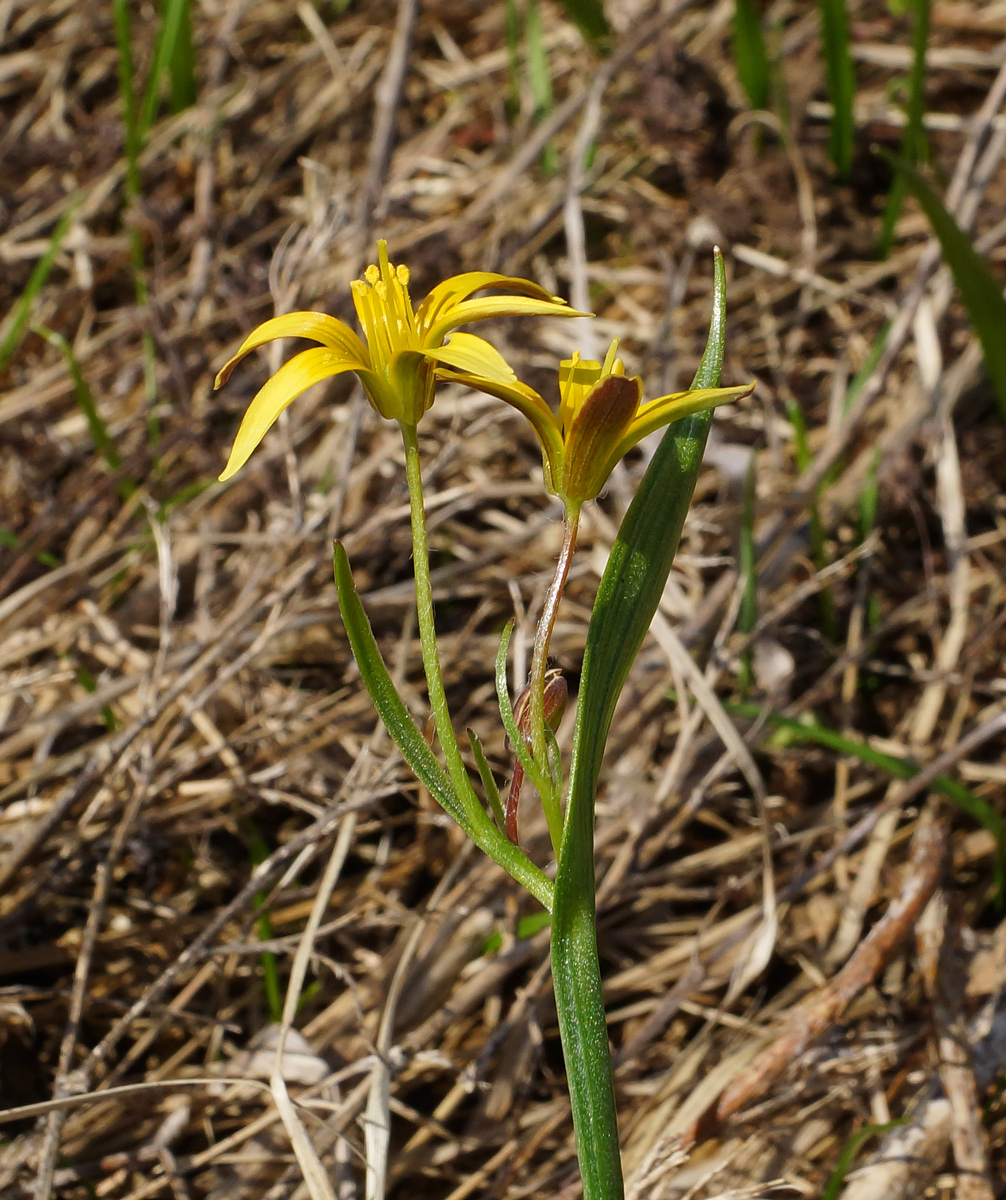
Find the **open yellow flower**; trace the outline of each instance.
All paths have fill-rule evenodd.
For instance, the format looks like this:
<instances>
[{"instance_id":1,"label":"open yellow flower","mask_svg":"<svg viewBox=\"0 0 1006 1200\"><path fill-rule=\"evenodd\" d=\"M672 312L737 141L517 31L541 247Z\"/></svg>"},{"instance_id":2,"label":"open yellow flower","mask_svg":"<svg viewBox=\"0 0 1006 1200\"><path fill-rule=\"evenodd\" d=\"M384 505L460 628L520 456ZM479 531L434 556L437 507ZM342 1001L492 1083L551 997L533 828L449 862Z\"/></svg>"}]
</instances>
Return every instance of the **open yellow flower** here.
<instances>
[{"instance_id":1,"label":"open yellow flower","mask_svg":"<svg viewBox=\"0 0 1006 1200\"><path fill-rule=\"evenodd\" d=\"M584 502L598 496L616 463L646 435L686 415L697 413L752 393L754 383L732 388L699 389L668 395L643 403L641 377L625 375L624 364L616 357L617 341L613 341L603 363L580 359L578 355L559 364L560 406L556 415L540 394L519 381L484 377L450 368L438 370L437 375L501 398L527 416L541 444L546 489L563 500L568 511L576 513Z\"/></svg>"},{"instance_id":2,"label":"open yellow flower","mask_svg":"<svg viewBox=\"0 0 1006 1200\"><path fill-rule=\"evenodd\" d=\"M351 283L354 304L363 334L363 340L342 320L317 312L294 312L268 320L251 333L217 375L215 385L220 388L240 359L266 342L283 337L303 337L320 344L302 352L280 367L253 399L244 416L221 480L231 478L244 464L281 412L309 387L329 377L349 371L357 373L371 403L380 415L414 427L433 402L437 366L448 367L470 378L498 385L517 383L512 369L489 343L473 334L454 332L460 325L502 315L582 315L531 281L489 272L466 272L438 284L414 311L408 290L409 274L406 266L389 264L386 241L378 241L379 266L369 265L362 279ZM473 298L474 293L489 287L516 294Z\"/></svg>"}]
</instances>

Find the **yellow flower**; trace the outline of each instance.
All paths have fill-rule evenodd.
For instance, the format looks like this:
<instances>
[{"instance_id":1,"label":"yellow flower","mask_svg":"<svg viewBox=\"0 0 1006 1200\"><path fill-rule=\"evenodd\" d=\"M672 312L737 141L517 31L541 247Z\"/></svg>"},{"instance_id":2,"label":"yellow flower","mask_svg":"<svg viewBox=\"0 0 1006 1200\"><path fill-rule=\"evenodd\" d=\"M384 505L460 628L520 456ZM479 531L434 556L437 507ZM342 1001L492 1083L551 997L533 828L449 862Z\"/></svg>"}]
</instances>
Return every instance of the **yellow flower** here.
<instances>
[{"instance_id":1,"label":"yellow flower","mask_svg":"<svg viewBox=\"0 0 1006 1200\"><path fill-rule=\"evenodd\" d=\"M519 381L485 378L452 369L439 369L437 377L455 381L499 397L523 413L530 421L542 447L543 469L547 491L560 497L572 513L601 491L616 463L646 435L686 415L700 412L751 393L754 383L732 388L700 389L672 394L643 403L641 377L625 375L623 362L616 357L617 341L613 341L602 364L575 356L559 365L560 404L557 416L540 394Z\"/></svg>"},{"instance_id":2,"label":"yellow flower","mask_svg":"<svg viewBox=\"0 0 1006 1200\"><path fill-rule=\"evenodd\" d=\"M384 417L414 427L433 402L436 368L443 365L479 381L501 385L517 382L512 369L489 343L473 334L454 332L460 325L502 315L581 316L564 302L528 280L487 272L467 272L448 279L434 288L415 311L410 298L408 268L390 264L385 240L378 241L379 266L369 265L362 279L351 283L353 300L363 334L363 341L344 321L316 312L294 312L268 320L251 333L217 375L215 386L220 387L243 356L273 339L295 336L314 340L319 346L301 352L279 369L256 395L244 416L221 480L231 478L244 464L281 412L306 389L326 378L349 371L356 372L373 407ZM517 294L472 298L474 292L492 287Z\"/></svg>"}]
</instances>

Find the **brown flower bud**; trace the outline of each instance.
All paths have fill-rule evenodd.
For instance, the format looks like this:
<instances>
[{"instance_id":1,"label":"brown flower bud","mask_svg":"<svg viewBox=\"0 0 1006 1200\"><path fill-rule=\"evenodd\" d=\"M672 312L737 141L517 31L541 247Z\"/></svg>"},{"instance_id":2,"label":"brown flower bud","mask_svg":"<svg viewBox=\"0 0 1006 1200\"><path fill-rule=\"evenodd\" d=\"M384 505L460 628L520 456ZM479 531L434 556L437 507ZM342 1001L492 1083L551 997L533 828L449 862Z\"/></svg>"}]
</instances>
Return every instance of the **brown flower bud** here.
<instances>
[{"instance_id":1,"label":"brown flower bud","mask_svg":"<svg viewBox=\"0 0 1006 1200\"><path fill-rule=\"evenodd\" d=\"M557 729L566 709L568 697L568 687L560 669L554 668L546 672L544 694L544 713L546 721L553 732ZM525 771L518 757L515 762L505 809L505 833L513 844L518 844L518 833L517 820L519 799ZM528 685L519 694L513 706L514 719L530 750L531 745L530 722L530 686Z\"/></svg>"}]
</instances>

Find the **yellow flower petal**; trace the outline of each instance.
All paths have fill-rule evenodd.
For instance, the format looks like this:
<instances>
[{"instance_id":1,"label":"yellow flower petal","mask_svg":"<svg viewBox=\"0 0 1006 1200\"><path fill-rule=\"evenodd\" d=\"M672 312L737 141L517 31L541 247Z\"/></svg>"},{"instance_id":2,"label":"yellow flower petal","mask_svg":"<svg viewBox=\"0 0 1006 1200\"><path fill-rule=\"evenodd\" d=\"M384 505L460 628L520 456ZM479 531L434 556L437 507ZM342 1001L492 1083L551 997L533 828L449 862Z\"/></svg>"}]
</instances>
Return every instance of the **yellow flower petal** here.
<instances>
[{"instance_id":1,"label":"yellow flower petal","mask_svg":"<svg viewBox=\"0 0 1006 1200\"><path fill-rule=\"evenodd\" d=\"M243 466L280 414L290 403L311 386L331 376L355 369L355 365L330 348L313 348L299 354L285 364L268 380L249 405L238 431L226 466L219 478L222 482L230 478Z\"/></svg>"},{"instance_id":2,"label":"yellow flower petal","mask_svg":"<svg viewBox=\"0 0 1006 1200\"><path fill-rule=\"evenodd\" d=\"M589 316L569 307L564 301L556 299L540 299L532 296L517 295L513 296L493 296L464 301L444 309L424 334L424 345L430 347L438 346L444 337L458 326L471 322L507 315L547 315L565 317Z\"/></svg>"},{"instance_id":3,"label":"yellow flower petal","mask_svg":"<svg viewBox=\"0 0 1006 1200\"><path fill-rule=\"evenodd\" d=\"M514 292L542 300L563 303L560 298L555 297L532 281L491 272L473 271L454 276L435 286L421 303L417 313L417 320L421 329L429 329L459 303L476 291L491 287Z\"/></svg>"},{"instance_id":4,"label":"yellow flower petal","mask_svg":"<svg viewBox=\"0 0 1006 1200\"><path fill-rule=\"evenodd\" d=\"M682 417L705 411L724 403L749 395L754 389L754 382L746 385L728 388L700 389L665 396L646 403L639 410L628 431L616 448L619 458L648 434Z\"/></svg>"},{"instance_id":5,"label":"yellow flower petal","mask_svg":"<svg viewBox=\"0 0 1006 1200\"><path fill-rule=\"evenodd\" d=\"M464 373L441 369L437 371L437 379L457 382L469 387L500 398L522 413L531 424L542 447L546 487L554 495L560 481L563 458L562 440L553 413L544 399L534 390L516 379L509 382L480 375Z\"/></svg>"},{"instance_id":6,"label":"yellow flower petal","mask_svg":"<svg viewBox=\"0 0 1006 1200\"><path fill-rule=\"evenodd\" d=\"M503 357L490 343L475 335L463 332L452 332L447 342L441 348L426 350L426 355L449 368L506 383L514 381L516 377L512 369Z\"/></svg>"},{"instance_id":7,"label":"yellow flower petal","mask_svg":"<svg viewBox=\"0 0 1006 1200\"><path fill-rule=\"evenodd\" d=\"M360 338L342 321L323 313L306 311L285 314L268 320L254 329L216 376L215 388L221 387L237 363L251 351L272 340L285 337L301 337L316 341L336 352L354 366L370 367L370 356Z\"/></svg>"}]
</instances>

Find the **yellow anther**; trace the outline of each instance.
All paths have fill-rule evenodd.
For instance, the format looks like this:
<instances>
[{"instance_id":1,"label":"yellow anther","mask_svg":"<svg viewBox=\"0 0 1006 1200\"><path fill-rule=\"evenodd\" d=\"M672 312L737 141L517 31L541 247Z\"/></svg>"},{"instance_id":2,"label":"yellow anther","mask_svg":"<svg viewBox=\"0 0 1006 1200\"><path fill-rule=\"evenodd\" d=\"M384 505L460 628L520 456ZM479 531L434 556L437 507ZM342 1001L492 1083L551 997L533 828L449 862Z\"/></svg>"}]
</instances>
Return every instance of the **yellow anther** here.
<instances>
[{"instance_id":1,"label":"yellow anther","mask_svg":"<svg viewBox=\"0 0 1006 1200\"><path fill-rule=\"evenodd\" d=\"M396 275L399 282L404 286L408 286L410 279L410 273L408 267L403 264L401 264L396 267Z\"/></svg>"},{"instance_id":2,"label":"yellow anther","mask_svg":"<svg viewBox=\"0 0 1006 1200\"><path fill-rule=\"evenodd\" d=\"M387 286L383 280L377 279L373 285L378 298L383 302L387 302Z\"/></svg>"},{"instance_id":3,"label":"yellow anther","mask_svg":"<svg viewBox=\"0 0 1006 1200\"><path fill-rule=\"evenodd\" d=\"M369 265L364 273L364 276L367 282L372 285L376 285L380 278L380 272L377 266L373 265Z\"/></svg>"}]
</instances>

